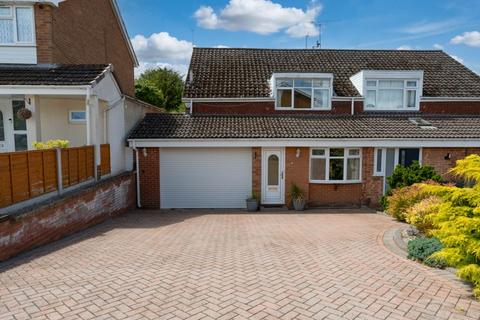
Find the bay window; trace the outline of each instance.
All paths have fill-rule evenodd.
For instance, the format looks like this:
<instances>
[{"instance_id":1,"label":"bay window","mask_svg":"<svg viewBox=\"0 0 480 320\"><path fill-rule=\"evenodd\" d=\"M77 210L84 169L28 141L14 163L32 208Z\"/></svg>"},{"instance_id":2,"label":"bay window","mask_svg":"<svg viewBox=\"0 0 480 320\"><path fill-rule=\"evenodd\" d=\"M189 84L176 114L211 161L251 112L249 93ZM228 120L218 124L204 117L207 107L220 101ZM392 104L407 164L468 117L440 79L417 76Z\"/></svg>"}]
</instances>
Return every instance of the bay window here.
<instances>
[{"instance_id":1,"label":"bay window","mask_svg":"<svg viewBox=\"0 0 480 320\"><path fill-rule=\"evenodd\" d=\"M311 149L310 158L310 181L322 183L331 182L359 182L361 179L361 150L358 148L316 148Z\"/></svg>"},{"instance_id":2,"label":"bay window","mask_svg":"<svg viewBox=\"0 0 480 320\"><path fill-rule=\"evenodd\" d=\"M29 6L10 6L0 5L0 45L30 44L35 44L34 35L34 26L33 7Z\"/></svg>"},{"instance_id":3,"label":"bay window","mask_svg":"<svg viewBox=\"0 0 480 320\"><path fill-rule=\"evenodd\" d=\"M404 80L394 79L390 80L384 79L366 79L365 84L365 109L394 110L403 110L401 109L413 110L418 109L419 91L419 80Z\"/></svg>"},{"instance_id":4,"label":"bay window","mask_svg":"<svg viewBox=\"0 0 480 320\"><path fill-rule=\"evenodd\" d=\"M276 108L281 109L314 109L319 110L326 109L330 109L332 90L332 79L329 77L322 78L308 77L292 77L282 76L274 79L276 103Z\"/></svg>"}]
</instances>

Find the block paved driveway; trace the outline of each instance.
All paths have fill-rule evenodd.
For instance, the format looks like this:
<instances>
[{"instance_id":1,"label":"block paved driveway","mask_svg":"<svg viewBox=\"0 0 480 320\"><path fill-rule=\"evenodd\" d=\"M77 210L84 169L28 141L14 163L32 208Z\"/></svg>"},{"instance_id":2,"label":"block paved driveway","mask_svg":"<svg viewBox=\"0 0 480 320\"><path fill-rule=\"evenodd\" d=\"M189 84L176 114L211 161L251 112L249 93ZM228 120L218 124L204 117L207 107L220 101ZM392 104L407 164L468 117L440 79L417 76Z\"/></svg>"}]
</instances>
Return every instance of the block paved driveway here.
<instances>
[{"instance_id":1,"label":"block paved driveway","mask_svg":"<svg viewBox=\"0 0 480 320\"><path fill-rule=\"evenodd\" d=\"M381 242L381 233L397 224L386 217L374 214L305 214L187 213L165 214L136 211L0 264L0 319L212 319L480 319L480 304L474 301L467 287L445 275L446 271L439 272L390 253Z\"/></svg>"}]
</instances>

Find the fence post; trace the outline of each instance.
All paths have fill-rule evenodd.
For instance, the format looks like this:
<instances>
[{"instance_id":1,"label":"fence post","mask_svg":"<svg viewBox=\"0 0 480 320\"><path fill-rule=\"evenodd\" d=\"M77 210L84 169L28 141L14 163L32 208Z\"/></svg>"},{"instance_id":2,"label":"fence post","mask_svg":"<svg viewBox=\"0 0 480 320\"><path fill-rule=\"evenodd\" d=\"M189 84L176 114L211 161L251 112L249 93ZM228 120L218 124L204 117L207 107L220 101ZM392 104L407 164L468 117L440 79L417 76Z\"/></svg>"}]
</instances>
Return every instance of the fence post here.
<instances>
[{"instance_id":1,"label":"fence post","mask_svg":"<svg viewBox=\"0 0 480 320\"><path fill-rule=\"evenodd\" d=\"M101 176L101 174L99 174L100 166L101 165L97 165L97 160L96 162L97 157L97 153L99 153L99 152L95 146L93 146L94 164L94 177L96 182L100 180Z\"/></svg>"},{"instance_id":2,"label":"fence post","mask_svg":"<svg viewBox=\"0 0 480 320\"><path fill-rule=\"evenodd\" d=\"M57 172L57 182L58 194L61 195L63 194L63 185L62 166L62 161L61 148L56 148L56 152Z\"/></svg>"}]
</instances>

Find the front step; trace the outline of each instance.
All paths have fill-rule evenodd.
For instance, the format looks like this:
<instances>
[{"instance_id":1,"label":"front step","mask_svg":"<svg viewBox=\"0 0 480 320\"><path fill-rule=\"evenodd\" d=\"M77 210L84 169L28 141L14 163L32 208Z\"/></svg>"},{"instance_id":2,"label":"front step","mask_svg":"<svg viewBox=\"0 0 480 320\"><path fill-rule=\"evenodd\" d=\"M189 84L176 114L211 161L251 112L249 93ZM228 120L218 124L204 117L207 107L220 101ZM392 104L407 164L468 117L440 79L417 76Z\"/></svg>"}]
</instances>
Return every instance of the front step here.
<instances>
[{"instance_id":1,"label":"front step","mask_svg":"<svg viewBox=\"0 0 480 320\"><path fill-rule=\"evenodd\" d=\"M261 205L260 207L260 211L263 212L278 212L289 211L288 207L284 205Z\"/></svg>"}]
</instances>

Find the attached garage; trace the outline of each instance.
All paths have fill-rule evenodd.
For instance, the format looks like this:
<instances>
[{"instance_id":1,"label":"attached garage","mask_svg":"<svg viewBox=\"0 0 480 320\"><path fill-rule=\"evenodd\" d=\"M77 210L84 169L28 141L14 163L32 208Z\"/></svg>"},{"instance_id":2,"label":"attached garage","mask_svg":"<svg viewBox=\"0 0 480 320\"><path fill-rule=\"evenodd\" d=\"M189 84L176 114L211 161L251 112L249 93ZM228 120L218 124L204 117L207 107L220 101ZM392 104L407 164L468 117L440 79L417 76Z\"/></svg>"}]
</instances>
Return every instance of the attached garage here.
<instances>
[{"instance_id":1,"label":"attached garage","mask_svg":"<svg viewBox=\"0 0 480 320\"><path fill-rule=\"evenodd\" d=\"M244 208L246 198L251 195L252 185L252 159L251 148L161 148L160 153L160 202L161 208Z\"/></svg>"}]
</instances>

